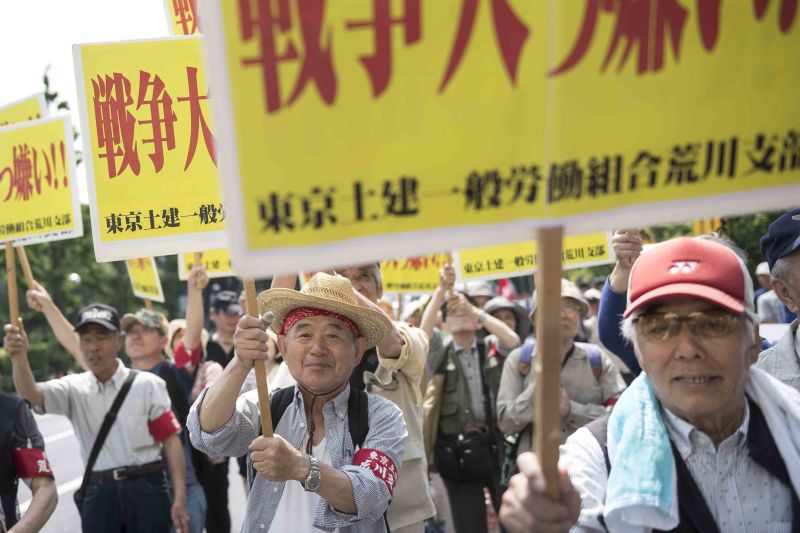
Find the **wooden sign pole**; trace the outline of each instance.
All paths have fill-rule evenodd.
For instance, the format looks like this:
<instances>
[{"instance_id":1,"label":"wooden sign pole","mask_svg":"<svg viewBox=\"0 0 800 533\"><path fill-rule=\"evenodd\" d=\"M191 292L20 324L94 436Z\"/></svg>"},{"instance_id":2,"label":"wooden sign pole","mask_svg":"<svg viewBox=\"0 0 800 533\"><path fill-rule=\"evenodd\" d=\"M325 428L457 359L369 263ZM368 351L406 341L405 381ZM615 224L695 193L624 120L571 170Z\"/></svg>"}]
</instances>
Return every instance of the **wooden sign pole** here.
<instances>
[{"instance_id":1,"label":"wooden sign pole","mask_svg":"<svg viewBox=\"0 0 800 533\"><path fill-rule=\"evenodd\" d=\"M35 281L34 280L31 269L24 246L19 246L16 250L18 256L20 261L28 289L33 289Z\"/></svg>"},{"instance_id":2,"label":"wooden sign pole","mask_svg":"<svg viewBox=\"0 0 800 533\"><path fill-rule=\"evenodd\" d=\"M558 453L560 442L560 417L559 410L561 389L560 374L560 332L562 227L540 228L537 232L538 249L537 270L535 274L536 294L536 354L534 367L535 375L535 430L533 444L547 484L548 496L558 499Z\"/></svg>"},{"instance_id":3,"label":"wooden sign pole","mask_svg":"<svg viewBox=\"0 0 800 533\"><path fill-rule=\"evenodd\" d=\"M5 242L5 249L8 293L9 305L9 323L15 326L19 326L19 307L17 291L15 255L13 245L11 241Z\"/></svg>"},{"instance_id":4,"label":"wooden sign pole","mask_svg":"<svg viewBox=\"0 0 800 533\"><path fill-rule=\"evenodd\" d=\"M261 418L262 435L266 437L273 437L269 395L264 361L258 360L253 363L256 374L256 382L258 394L259 411ZM255 317L259 317L256 290L254 280L249 279L244 281L246 310L248 315Z\"/></svg>"},{"instance_id":5,"label":"wooden sign pole","mask_svg":"<svg viewBox=\"0 0 800 533\"><path fill-rule=\"evenodd\" d=\"M148 310L152 311L153 309L153 304L151 300L149 299L144 299L145 308Z\"/></svg>"}]
</instances>

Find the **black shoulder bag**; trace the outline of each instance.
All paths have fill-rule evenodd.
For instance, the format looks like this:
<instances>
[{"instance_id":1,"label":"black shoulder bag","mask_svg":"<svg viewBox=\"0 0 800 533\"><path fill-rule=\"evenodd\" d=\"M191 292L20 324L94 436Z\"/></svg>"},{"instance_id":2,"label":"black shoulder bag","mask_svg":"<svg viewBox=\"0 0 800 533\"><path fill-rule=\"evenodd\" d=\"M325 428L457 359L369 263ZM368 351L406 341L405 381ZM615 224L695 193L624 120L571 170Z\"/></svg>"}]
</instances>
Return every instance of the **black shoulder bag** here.
<instances>
[{"instance_id":1,"label":"black shoulder bag","mask_svg":"<svg viewBox=\"0 0 800 533\"><path fill-rule=\"evenodd\" d=\"M481 381L486 422L486 427L481 430L475 430L453 436L445 436L440 434L435 446L435 461L443 478L453 482L478 482L492 479L493 474L499 467L499 435L496 431L489 388L486 383L484 375L486 356L485 343L478 341L477 346L479 361L479 373Z\"/></svg>"},{"instance_id":2,"label":"black shoulder bag","mask_svg":"<svg viewBox=\"0 0 800 533\"><path fill-rule=\"evenodd\" d=\"M138 372L131 369L127 377L120 390L116 396L110 409L105 416L102 424L94 443L89 456L81 485L78 490L74 493L74 500L79 511L82 515L82 508L86 489L90 480L93 468L108 434L114 422L124 400L127 395Z\"/></svg>"}]
</instances>

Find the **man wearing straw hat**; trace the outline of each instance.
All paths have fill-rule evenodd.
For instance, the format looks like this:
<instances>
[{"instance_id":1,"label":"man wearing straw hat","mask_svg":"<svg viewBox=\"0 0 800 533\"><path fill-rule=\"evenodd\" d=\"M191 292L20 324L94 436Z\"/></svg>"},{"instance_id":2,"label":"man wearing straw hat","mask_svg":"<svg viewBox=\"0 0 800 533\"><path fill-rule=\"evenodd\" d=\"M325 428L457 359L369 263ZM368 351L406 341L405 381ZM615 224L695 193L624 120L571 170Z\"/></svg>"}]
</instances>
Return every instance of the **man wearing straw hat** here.
<instances>
[{"instance_id":1,"label":"man wearing straw hat","mask_svg":"<svg viewBox=\"0 0 800 533\"><path fill-rule=\"evenodd\" d=\"M267 358L266 322L246 315L241 318L234 337L236 357L218 381L202 393L191 409L188 424L193 444L205 453L234 456L249 452L256 474L248 498L242 531L313 531L317 529L357 532L385 532L385 514L394 489L407 435L401 411L388 400L351 389L348 379L366 349L379 343L391 330L390 320L378 310L360 306L349 280L319 272L300 292L287 289L271 289L259 295L259 311L275 315L270 327L278 334L278 346L297 384L291 391L291 402L278 418L273 414L275 437L261 437L256 390L239 397L239 391L255 360ZM353 442L352 412L366 412L367 427L360 446Z\"/></svg>"}]
</instances>

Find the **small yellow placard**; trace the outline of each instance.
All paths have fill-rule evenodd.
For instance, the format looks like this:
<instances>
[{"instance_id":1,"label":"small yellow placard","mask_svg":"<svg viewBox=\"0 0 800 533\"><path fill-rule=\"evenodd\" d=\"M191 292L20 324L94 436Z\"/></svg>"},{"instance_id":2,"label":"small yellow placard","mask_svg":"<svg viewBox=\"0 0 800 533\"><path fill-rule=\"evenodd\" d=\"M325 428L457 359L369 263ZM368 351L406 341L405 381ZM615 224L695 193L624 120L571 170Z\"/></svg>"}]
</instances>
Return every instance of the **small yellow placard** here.
<instances>
[{"instance_id":1,"label":"small yellow placard","mask_svg":"<svg viewBox=\"0 0 800 533\"><path fill-rule=\"evenodd\" d=\"M18 244L29 244L83 236L83 228L78 195L72 141L72 127L68 115L51 118L29 121L0 128L0 242L11 240Z\"/></svg>"},{"instance_id":2,"label":"small yellow placard","mask_svg":"<svg viewBox=\"0 0 800 533\"><path fill-rule=\"evenodd\" d=\"M39 119L47 116L47 107L43 93L37 93L6 105L0 106L0 127L21 122Z\"/></svg>"},{"instance_id":3,"label":"small yellow placard","mask_svg":"<svg viewBox=\"0 0 800 533\"><path fill-rule=\"evenodd\" d=\"M125 260L130 279L133 292L136 297L157 302L164 303L164 297L160 280L154 258L151 257Z\"/></svg>"},{"instance_id":4,"label":"small yellow placard","mask_svg":"<svg viewBox=\"0 0 800 533\"><path fill-rule=\"evenodd\" d=\"M500 279L532 273L537 269L537 252L538 246L535 240L518 243L460 250L455 255L459 279L466 281L482 279ZM562 269L570 269L612 263L616 261L616 257L611 248L611 233L606 232L593 234L565 236L562 245Z\"/></svg>"},{"instance_id":5,"label":"small yellow placard","mask_svg":"<svg viewBox=\"0 0 800 533\"><path fill-rule=\"evenodd\" d=\"M381 272L384 292L415 294L429 294L437 288L439 281L439 271L451 259L448 254L439 253L413 257L385 260L381 262Z\"/></svg>"},{"instance_id":6,"label":"small yellow placard","mask_svg":"<svg viewBox=\"0 0 800 533\"><path fill-rule=\"evenodd\" d=\"M219 249L202 252L200 264L205 268L206 274L209 278L225 277L234 275L231 264L230 256L227 249ZM191 268L195 265L195 253L178 254L178 271L180 280L188 280Z\"/></svg>"},{"instance_id":7,"label":"small yellow placard","mask_svg":"<svg viewBox=\"0 0 800 533\"><path fill-rule=\"evenodd\" d=\"M169 26L172 35L192 35L200 33L200 22L198 16L198 9L197 0L164 0L164 5Z\"/></svg>"},{"instance_id":8,"label":"small yellow placard","mask_svg":"<svg viewBox=\"0 0 800 533\"><path fill-rule=\"evenodd\" d=\"M76 45L74 51L87 176L96 257L99 262L171 254L224 247L225 210L221 202L215 158L213 129L207 100L208 92L200 48L200 38L196 36L120 43Z\"/></svg>"}]
</instances>

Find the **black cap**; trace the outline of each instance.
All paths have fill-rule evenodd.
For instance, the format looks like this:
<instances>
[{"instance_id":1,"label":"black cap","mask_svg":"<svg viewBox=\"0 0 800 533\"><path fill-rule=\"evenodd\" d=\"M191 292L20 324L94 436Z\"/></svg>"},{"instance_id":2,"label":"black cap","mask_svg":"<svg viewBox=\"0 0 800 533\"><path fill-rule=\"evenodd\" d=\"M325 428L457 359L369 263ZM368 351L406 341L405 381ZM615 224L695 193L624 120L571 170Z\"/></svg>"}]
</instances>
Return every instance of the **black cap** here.
<instances>
[{"instance_id":1,"label":"black cap","mask_svg":"<svg viewBox=\"0 0 800 533\"><path fill-rule=\"evenodd\" d=\"M211 304L212 309L228 314L241 314L242 310L239 301L239 296L235 291L225 290L217 293L212 297Z\"/></svg>"},{"instance_id":2,"label":"black cap","mask_svg":"<svg viewBox=\"0 0 800 533\"><path fill-rule=\"evenodd\" d=\"M111 331L120 332L120 320L119 315L116 309L110 306L103 304L90 304L79 311L77 322L75 326L75 332L88 323L93 323L98 324Z\"/></svg>"},{"instance_id":3,"label":"black cap","mask_svg":"<svg viewBox=\"0 0 800 533\"><path fill-rule=\"evenodd\" d=\"M771 223L766 234L761 237L760 244L761 250L771 270L779 258L789 255L800 247L800 208L795 208L788 211Z\"/></svg>"}]
</instances>

